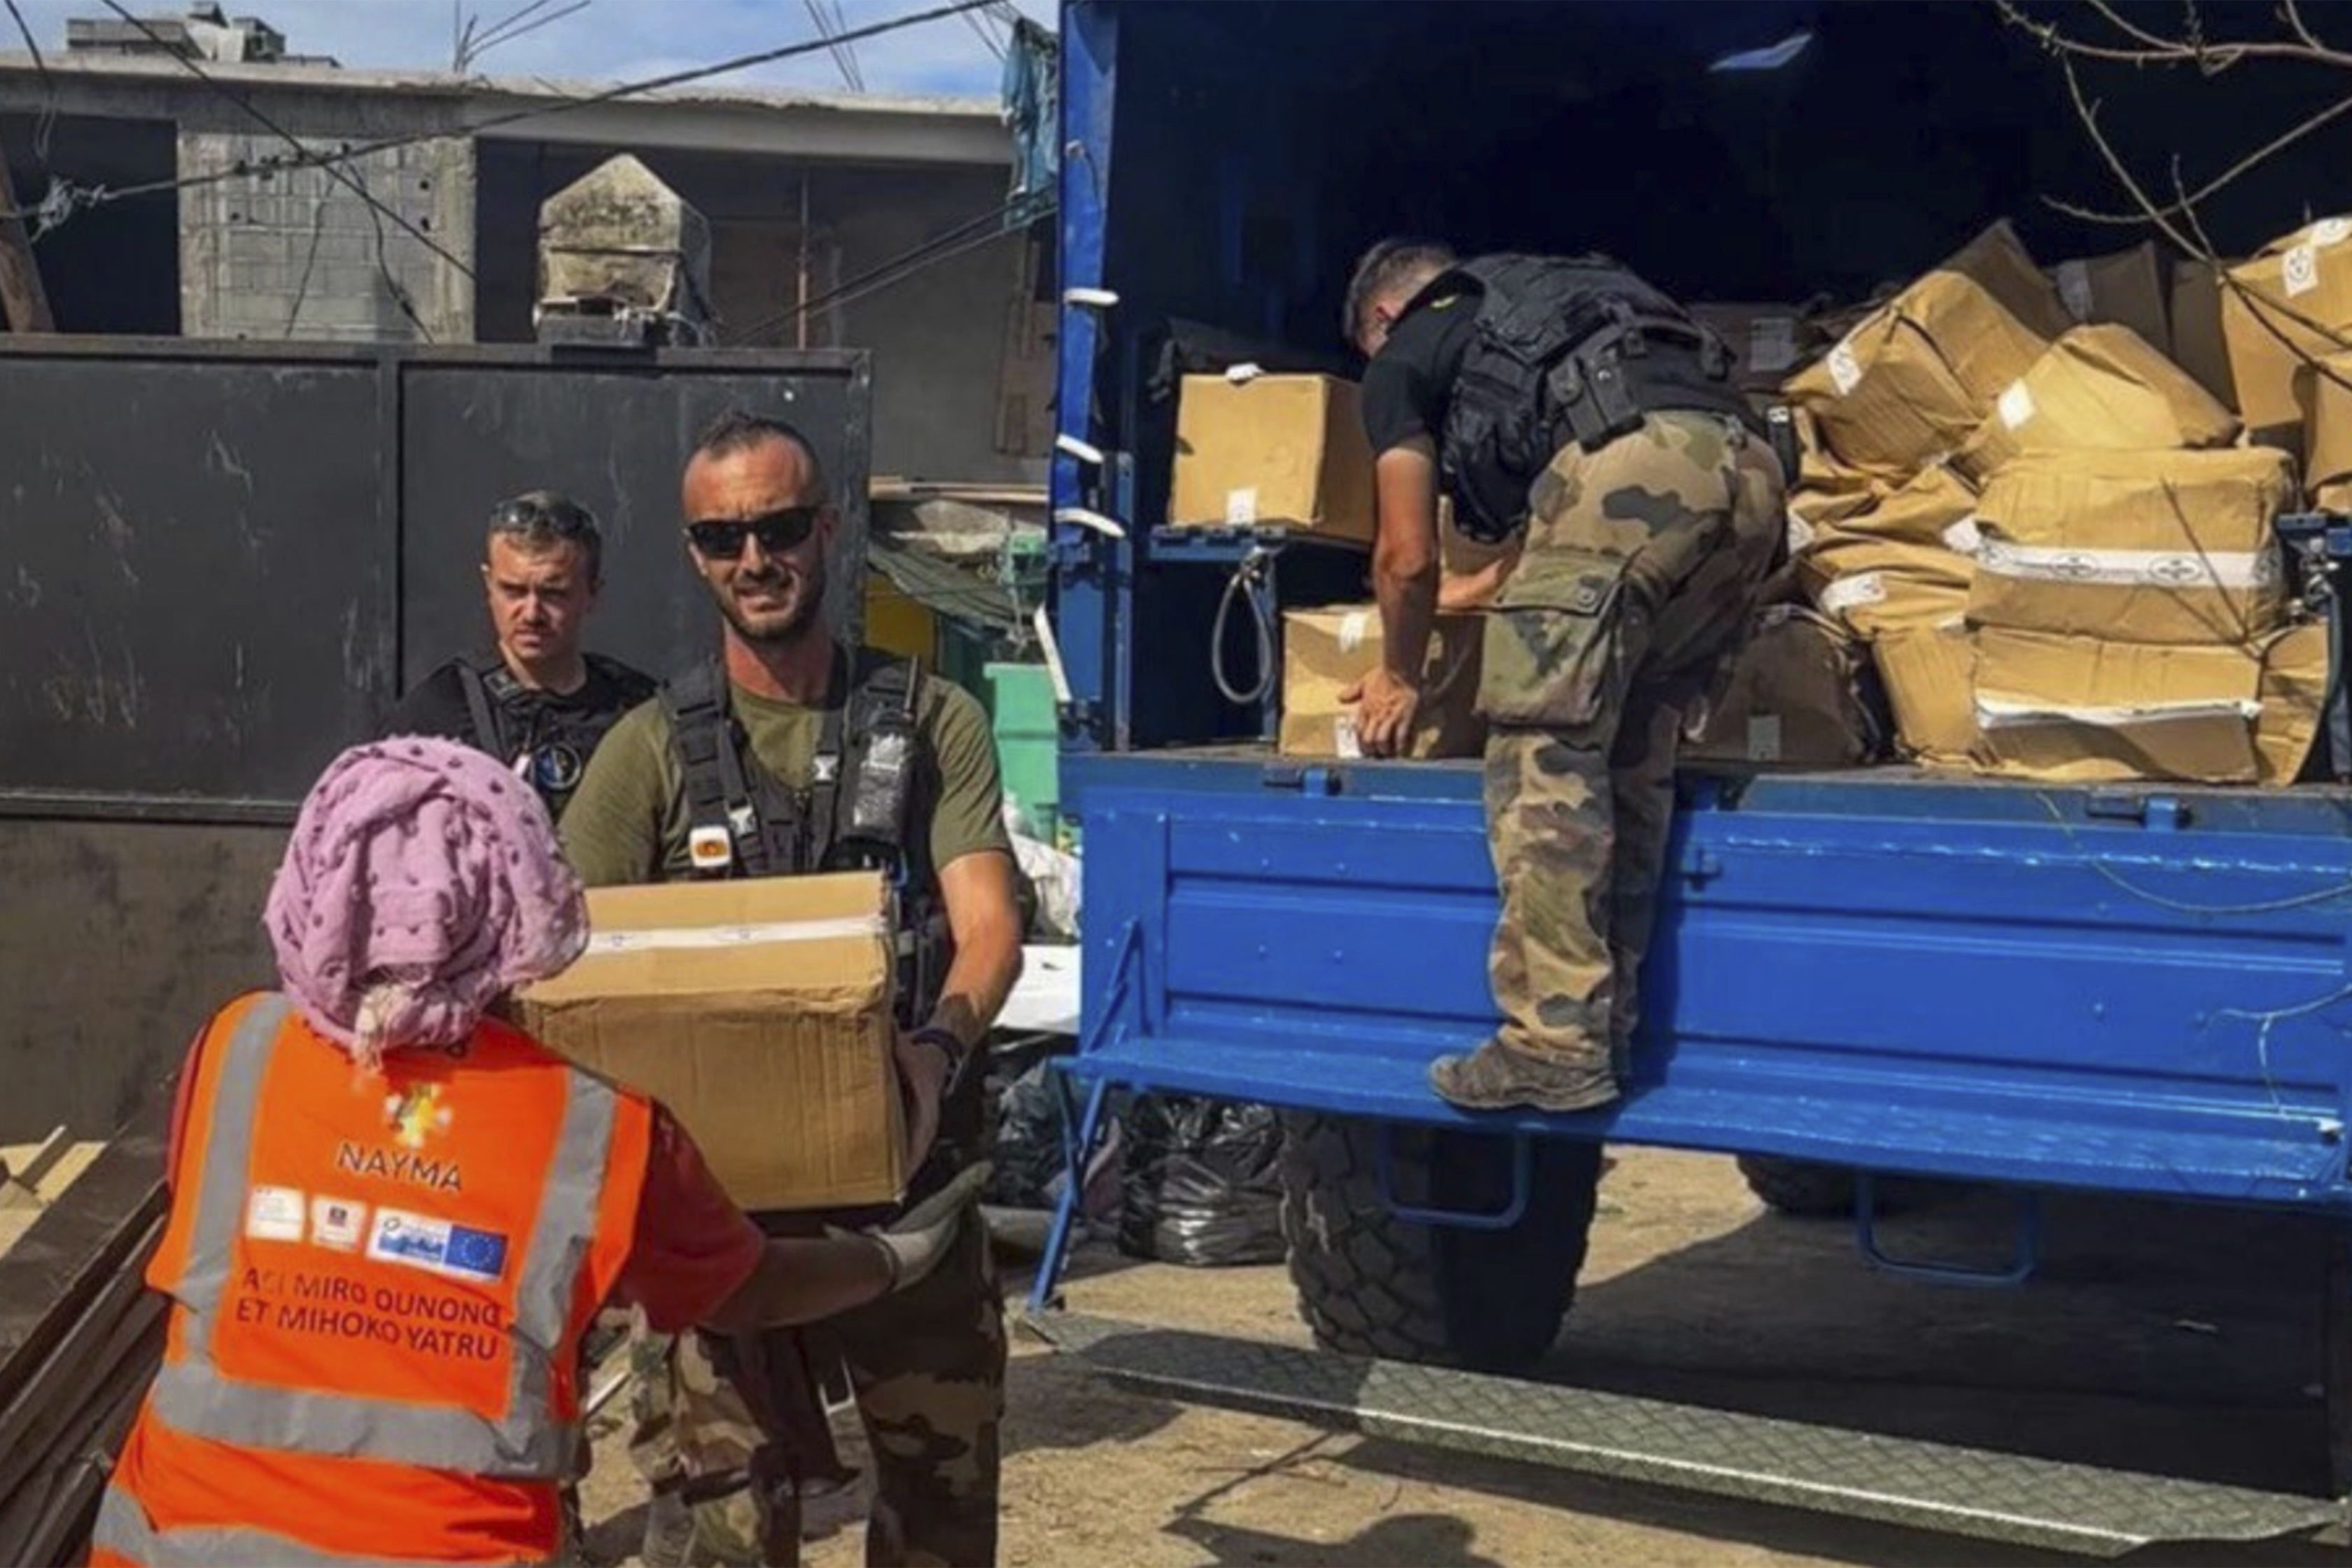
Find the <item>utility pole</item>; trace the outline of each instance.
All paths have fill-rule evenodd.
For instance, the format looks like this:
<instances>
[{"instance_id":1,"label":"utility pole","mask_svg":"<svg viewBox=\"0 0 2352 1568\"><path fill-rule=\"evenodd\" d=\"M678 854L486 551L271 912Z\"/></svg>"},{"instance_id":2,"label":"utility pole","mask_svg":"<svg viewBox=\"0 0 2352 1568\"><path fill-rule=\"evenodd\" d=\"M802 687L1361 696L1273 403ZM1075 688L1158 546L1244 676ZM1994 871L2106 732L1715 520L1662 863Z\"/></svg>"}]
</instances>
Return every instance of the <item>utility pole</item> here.
<instances>
[{"instance_id":1,"label":"utility pole","mask_svg":"<svg viewBox=\"0 0 2352 1568\"><path fill-rule=\"evenodd\" d=\"M57 330L26 229L19 215L20 207L4 155L0 155L0 307L12 331L20 333L50 333Z\"/></svg>"}]
</instances>

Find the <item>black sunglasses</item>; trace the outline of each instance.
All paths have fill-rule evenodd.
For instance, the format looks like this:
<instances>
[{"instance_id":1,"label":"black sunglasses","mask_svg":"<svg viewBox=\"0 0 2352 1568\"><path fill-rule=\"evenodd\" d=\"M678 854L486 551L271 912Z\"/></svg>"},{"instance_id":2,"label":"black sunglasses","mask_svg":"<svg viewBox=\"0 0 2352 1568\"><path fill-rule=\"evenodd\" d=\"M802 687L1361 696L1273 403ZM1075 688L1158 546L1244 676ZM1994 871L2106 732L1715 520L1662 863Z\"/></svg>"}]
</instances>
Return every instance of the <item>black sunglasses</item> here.
<instances>
[{"instance_id":1,"label":"black sunglasses","mask_svg":"<svg viewBox=\"0 0 2352 1568\"><path fill-rule=\"evenodd\" d=\"M740 557L746 537L757 537L763 552L772 555L786 553L798 548L811 537L823 509L817 504L785 508L747 520L698 521L687 523L685 531L696 552L710 560L733 560Z\"/></svg>"},{"instance_id":2,"label":"black sunglasses","mask_svg":"<svg viewBox=\"0 0 2352 1568\"><path fill-rule=\"evenodd\" d=\"M491 523L494 531L527 534L542 530L560 538L573 539L596 532L595 518L583 508L567 500L525 496L504 500L493 510Z\"/></svg>"}]
</instances>

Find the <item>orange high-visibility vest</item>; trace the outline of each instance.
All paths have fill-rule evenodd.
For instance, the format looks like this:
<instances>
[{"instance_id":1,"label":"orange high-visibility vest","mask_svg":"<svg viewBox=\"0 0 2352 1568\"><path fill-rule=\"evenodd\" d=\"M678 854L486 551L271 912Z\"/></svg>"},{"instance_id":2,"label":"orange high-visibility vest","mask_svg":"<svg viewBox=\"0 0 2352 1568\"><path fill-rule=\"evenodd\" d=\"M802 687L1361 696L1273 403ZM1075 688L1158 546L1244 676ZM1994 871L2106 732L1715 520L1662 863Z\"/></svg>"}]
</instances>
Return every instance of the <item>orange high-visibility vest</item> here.
<instances>
[{"instance_id":1,"label":"orange high-visibility vest","mask_svg":"<svg viewBox=\"0 0 2352 1568\"><path fill-rule=\"evenodd\" d=\"M651 1143L649 1102L563 1061L517 1031L486 1021L463 1047L395 1051L373 1076L302 1023L282 995L242 997L214 1019L198 1055L173 1175L171 1214L146 1279L172 1300L164 1360L100 1506L93 1563L551 1563L562 1547L558 1487L576 1460L581 1341L627 1259Z\"/></svg>"}]
</instances>

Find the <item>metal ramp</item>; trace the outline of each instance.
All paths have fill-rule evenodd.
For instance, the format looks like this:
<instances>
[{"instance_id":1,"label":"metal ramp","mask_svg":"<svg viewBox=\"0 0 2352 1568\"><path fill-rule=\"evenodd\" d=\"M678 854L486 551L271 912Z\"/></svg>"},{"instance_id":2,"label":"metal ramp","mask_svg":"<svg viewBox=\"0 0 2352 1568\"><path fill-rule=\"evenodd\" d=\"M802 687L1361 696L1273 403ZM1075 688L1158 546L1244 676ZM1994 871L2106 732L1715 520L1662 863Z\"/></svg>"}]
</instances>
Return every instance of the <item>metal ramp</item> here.
<instances>
[{"instance_id":1,"label":"metal ramp","mask_svg":"<svg viewBox=\"0 0 2352 1568\"><path fill-rule=\"evenodd\" d=\"M2021 1457L1564 1386L1348 1356L1050 1310L1027 1315L1030 1331L1119 1383L1168 1397L1594 1475L1880 1521L1993 1542L2112 1558L2162 1542L2250 1542L2311 1534L2345 1522L2343 1502Z\"/></svg>"}]
</instances>

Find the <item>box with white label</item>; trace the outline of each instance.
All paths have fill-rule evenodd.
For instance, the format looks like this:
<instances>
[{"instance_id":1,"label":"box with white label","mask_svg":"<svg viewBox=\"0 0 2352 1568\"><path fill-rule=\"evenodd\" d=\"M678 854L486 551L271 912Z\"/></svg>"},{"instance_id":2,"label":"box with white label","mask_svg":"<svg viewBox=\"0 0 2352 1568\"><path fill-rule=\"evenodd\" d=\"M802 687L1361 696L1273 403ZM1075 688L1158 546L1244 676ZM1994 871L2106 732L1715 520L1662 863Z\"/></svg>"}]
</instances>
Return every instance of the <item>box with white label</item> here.
<instances>
[{"instance_id":1,"label":"box with white label","mask_svg":"<svg viewBox=\"0 0 2352 1568\"><path fill-rule=\"evenodd\" d=\"M2336 216L2321 220L2266 246L2256 257L2230 269L2221 300L2225 347L2239 408L2255 439L2300 454L2303 449L2302 411L2296 396L2296 375L2313 358L2339 351L2342 335L2352 329L2352 217Z\"/></svg>"},{"instance_id":2,"label":"box with white label","mask_svg":"<svg viewBox=\"0 0 2352 1568\"><path fill-rule=\"evenodd\" d=\"M1212 528L1277 528L1369 544L1374 537L1373 464L1354 382L1312 374L1261 374L1236 380L1222 375L1190 375L1181 381L1169 521L1173 526Z\"/></svg>"},{"instance_id":3,"label":"box with white label","mask_svg":"<svg viewBox=\"0 0 2352 1568\"><path fill-rule=\"evenodd\" d=\"M1286 756L1353 759L1362 757L1355 704L1345 700L1347 693L1380 666L1385 647L1378 605L1370 604L1287 612L1284 617L1283 708L1277 750ZM1469 757L1484 749L1486 726L1475 711L1485 617L1475 615L1437 616L1424 668L1422 700L1405 754L1418 760Z\"/></svg>"},{"instance_id":4,"label":"box with white label","mask_svg":"<svg viewBox=\"0 0 2352 1568\"><path fill-rule=\"evenodd\" d=\"M864 872L593 889L586 895L593 932L587 950L569 970L522 990L513 1009L522 1028L562 1055L656 1098L676 1114L734 1201L753 1212L828 1209L891 1204L903 1193L908 1176L904 1116L895 1064L896 918L891 891L878 874Z\"/></svg>"}]
</instances>

